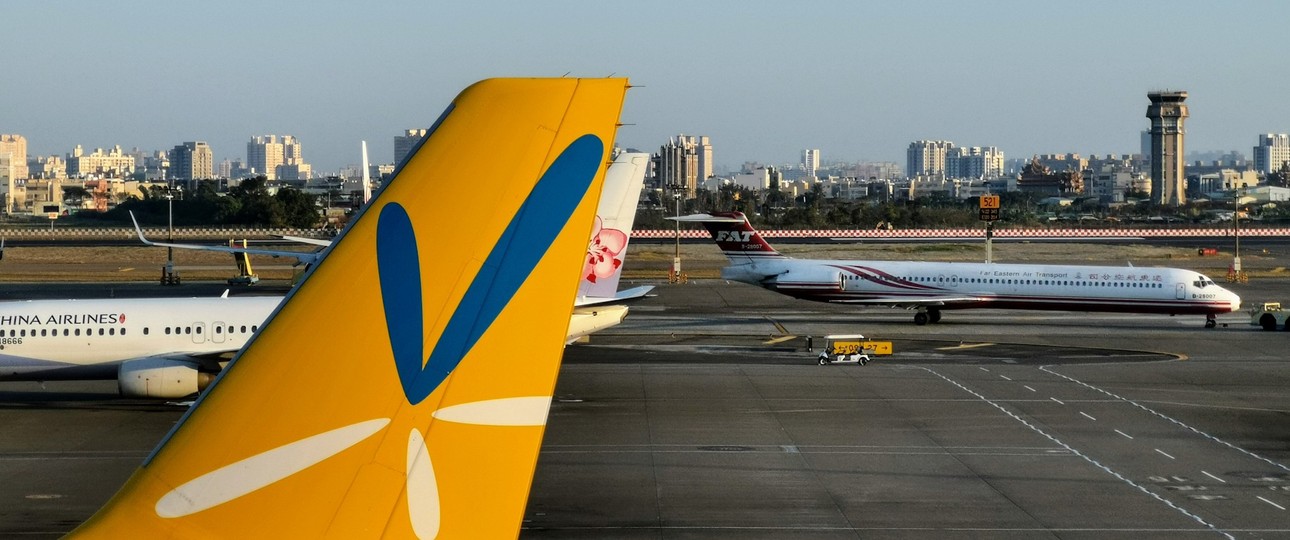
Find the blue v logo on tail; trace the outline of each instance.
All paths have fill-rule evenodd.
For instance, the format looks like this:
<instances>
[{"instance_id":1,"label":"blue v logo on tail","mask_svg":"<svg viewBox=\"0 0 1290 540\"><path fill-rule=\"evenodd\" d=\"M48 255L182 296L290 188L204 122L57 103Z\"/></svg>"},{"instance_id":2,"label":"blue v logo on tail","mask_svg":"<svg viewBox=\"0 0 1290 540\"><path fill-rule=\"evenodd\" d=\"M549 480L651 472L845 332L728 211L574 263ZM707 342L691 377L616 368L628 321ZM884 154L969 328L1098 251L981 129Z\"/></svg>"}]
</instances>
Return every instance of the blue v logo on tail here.
<instances>
[{"instance_id":1,"label":"blue v logo on tail","mask_svg":"<svg viewBox=\"0 0 1290 540\"><path fill-rule=\"evenodd\" d=\"M594 135L583 135L569 145L538 181L491 251L456 308L427 360L424 355L424 332L420 265L414 229L406 210L396 202L382 207L377 227L377 261L384 313L395 364L404 393L410 404L417 405L437 389L506 306L557 237L577 207L578 199L567 194L587 191L597 172L605 149L602 141Z\"/></svg>"}]
</instances>

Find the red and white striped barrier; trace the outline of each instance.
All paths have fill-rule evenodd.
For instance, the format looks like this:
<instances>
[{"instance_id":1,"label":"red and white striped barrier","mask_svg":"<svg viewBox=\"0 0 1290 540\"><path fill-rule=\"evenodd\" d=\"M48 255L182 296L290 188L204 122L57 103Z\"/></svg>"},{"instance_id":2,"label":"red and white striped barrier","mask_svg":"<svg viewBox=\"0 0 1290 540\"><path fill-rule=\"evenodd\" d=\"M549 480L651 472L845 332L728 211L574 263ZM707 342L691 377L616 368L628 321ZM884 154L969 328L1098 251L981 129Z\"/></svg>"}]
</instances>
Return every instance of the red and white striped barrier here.
<instances>
[{"instance_id":1,"label":"red and white striped barrier","mask_svg":"<svg viewBox=\"0 0 1290 540\"><path fill-rule=\"evenodd\" d=\"M997 229L993 232L996 238L1119 238L1132 237L1155 238L1205 237L1221 238L1234 236L1231 228L1164 229L1087 229L1067 228L1059 229L1027 228L1023 229ZM984 239L985 229L956 229L858 230L854 229L798 230L762 230L758 232L765 238L845 238L920 239L924 238L967 239ZM1290 228L1247 228L1239 231L1241 237L1263 237L1290 236ZM640 239L674 239L678 233L674 230L633 230L630 236ZM707 239L710 235L706 231L694 229L680 230L680 237L687 239Z\"/></svg>"}]
</instances>

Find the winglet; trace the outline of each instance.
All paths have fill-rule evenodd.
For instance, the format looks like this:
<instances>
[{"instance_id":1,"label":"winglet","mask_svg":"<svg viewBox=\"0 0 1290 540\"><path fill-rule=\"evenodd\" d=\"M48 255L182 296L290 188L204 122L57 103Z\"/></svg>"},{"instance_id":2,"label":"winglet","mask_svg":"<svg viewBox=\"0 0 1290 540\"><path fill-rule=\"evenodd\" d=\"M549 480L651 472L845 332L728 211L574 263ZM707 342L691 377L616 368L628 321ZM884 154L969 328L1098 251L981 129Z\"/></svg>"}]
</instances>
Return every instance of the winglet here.
<instances>
[{"instance_id":1,"label":"winglet","mask_svg":"<svg viewBox=\"0 0 1290 540\"><path fill-rule=\"evenodd\" d=\"M460 94L420 146L311 269L274 314L111 501L72 535L78 537L265 538L514 538L519 533L606 165L627 86L626 79L498 79L479 82ZM453 181L468 176L480 182Z\"/></svg>"},{"instance_id":2,"label":"winglet","mask_svg":"<svg viewBox=\"0 0 1290 540\"><path fill-rule=\"evenodd\" d=\"M131 209L128 213L131 219L138 237L142 243L148 246L155 246L157 245L147 239L142 231L140 226L138 222Z\"/></svg>"}]
</instances>

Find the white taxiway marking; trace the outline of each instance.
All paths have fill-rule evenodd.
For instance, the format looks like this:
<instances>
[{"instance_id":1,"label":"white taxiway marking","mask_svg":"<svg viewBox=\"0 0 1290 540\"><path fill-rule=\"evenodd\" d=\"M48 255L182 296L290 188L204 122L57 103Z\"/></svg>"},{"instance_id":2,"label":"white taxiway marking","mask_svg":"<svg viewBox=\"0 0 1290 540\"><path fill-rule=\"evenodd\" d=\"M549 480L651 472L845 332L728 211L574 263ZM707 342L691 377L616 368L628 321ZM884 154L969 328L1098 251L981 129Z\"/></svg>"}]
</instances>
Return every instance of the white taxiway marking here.
<instances>
[{"instance_id":1,"label":"white taxiway marking","mask_svg":"<svg viewBox=\"0 0 1290 540\"><path fill-rule=\"evenodd\" d=\"M1080 414L1090 419L1091 420L1096 421L1096 418L1082 411L1080 411Z\"/></svg>"},{"instance_id":2,"label":"white taxiway marking","mask_svg":"<svg viewBox=\"0 0 1290 540\"><path fill-rule=\"evenodd\" d=\"M1133 437L1117 429L1113 430L1119 434L1129 439L1133 439Z\"/></svg>"},{"instance_id":3,"label":"white taxiway marking","mask_svg":"<svg viewBox=\"0 0 1290 540\"><path fill-rule=\"evenodd\" d=\"M1195 514L1154 492L1144 487L1087 455L1082 453L1009 410L958 382L932 369L920 366L920 368L942 379L988 404L1040 435L1050 440L1068 451L1130 486L1155 499L1202 525L1233 540L1234 536L1206 521L1200 516Z\"/></svg>"},{"instance_id":4,"label":"white taxiway marking","mask_svg":"<svg viewBox=\"0 0 1290 540\"><path fill-rule=\"evenodd\" d=\"M1027 385L1024 385L1022 386L1032 392L1037 392L1035 389Z\"/></svg>"},{"instance_id":5,"label":"white taxiway marking","mask_svg":"<svg viewBox=\"0 0 1290 540\"><path fill-rule=\"evenodd\" d=\"M1290 471L1290 467L1235 445L1152 409L1140 403L1120 396L1103 389L1055 371L1049 366L1041 366L1039 370L1052 374L1129 404L1195 433L1217 443L1286 471Z\"/></svg>"},{"instance_id":6,"label":"white taxiway marking","mask_svg":"<svg viewBox=\"0 0 1290 540\"><path fill-rule=\"evenodd\" d=\"M1154 449L1155 451L1168 458L1172 460L1176 459L1175 457L1159 449Z\"/></svg>"},{"instance_id":7,"label":"white taxiway marking","mask_svg":"<svg viewBox=\"0 0 1290 540\"><path fill-rule=\"evenodd\" d=\"M1000 377L1006 380L1011 381L1012 381L1012 379L1004 375L1000 375Z\"/></svg>"},{"instance_id":8,"label":"white taxiway marking","mask_svg":"<svg viewBox=\"0 0 1290 540\"><path fill-rule=\"evenodd\" d=\"M1065 405L1065 403L1058 399L1053 397L1050 397L1051 400L1059 404L1064 405Z\"/></svg>"},{"instance_id":9,"label":"white taxiway marking","mask_svg":"<svg viewBox=\"0 0 1290 540\"><path fill-rule=\"evenodd\" d=\"M1281 510L1285 510L1286 508L1261 496L1255 496L1260 500Z\"/></svg>"},{"instance_id":10,"label":"white taxiway marking","mask_svg":"<svg viewBox=\"0 0 1290 540\"><path fill-rule=\"evenodd\" d=\"M1227 483L1225 480L1212 474L1202 470L1201 473L1209 477L1222 483Z\"/></svg>"}]
</instances>

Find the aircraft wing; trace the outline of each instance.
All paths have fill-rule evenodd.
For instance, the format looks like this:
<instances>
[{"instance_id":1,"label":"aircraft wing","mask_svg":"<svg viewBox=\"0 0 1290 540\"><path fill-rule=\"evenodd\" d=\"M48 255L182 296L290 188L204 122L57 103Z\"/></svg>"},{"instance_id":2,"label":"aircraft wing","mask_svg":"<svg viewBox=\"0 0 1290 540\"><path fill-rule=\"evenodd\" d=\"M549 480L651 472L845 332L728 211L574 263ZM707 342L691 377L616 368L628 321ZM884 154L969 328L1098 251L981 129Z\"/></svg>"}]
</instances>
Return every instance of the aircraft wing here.
<instances>
[{"instance_id":1,"label":"aircraft wing","mask_svg":"<svg viewBox=\"0 0 1290 540\"><path fill-rule=\"evenodd\" d=\"M707 223L743 223L745 219L720 216L716 216L704 213L705 214L693 214L685 216L675 217L668 217L667 220L682 222Z\"/></svg>"},{"instance_id":2,"label":"aircraft wing","mask_svg":"<svg viewBox=\"0 0 1290 540\"><path fill-rule=\"evenodd\" d=\"M832 300L833 303L839 303L863 305L872 305L910 308L947 306L969 304L977 304L989 302L993 299L985 296L960 295L956 296L906 297L884 297L860 299Z\"/></svg>"},{"instance_id":3,"label":"aircraft wing","mask_svg":"<svg viewBox=\"0 0 1290 540\"><path fill-rule=\"evenodd\" d=\"M135 362L142 360L153 360L171 362L179 362L191 365L202 370L214 373L221 369L221 365L228 362L239 349L232 347L226 350L214 351L205 351L197 353L184 351L177 351L146 356L129 360Z\"/></svg>"},{"instance_id":4,"label":"aircraft wing","mask_svg":"<svg viewBox=\"0 0 1290 540\"><path fill-rule=\"evenodd\" d=\"M149 246L234 253L245 253L257 255L265 255L273 257L288 257L297 259L298 263L313 264L322 257L322 251L304 252L226 246L159 242L148 240L144 235L134 215L130 212L131 218L138 236L142 243ZM297 237L283 237L293 241L302 241ZM328 244L317 244L312 240L304 243L319 245L330 245Z\"/></svg>"},{"instance_id":5,"label":"aircraft wing","mask_svg":"<svg viewBox=\"0 0 1290 540\"><path fill-rule=\"evenodd\" d=\"M637 300L644 298L653 290L654 286L641 286L630 289L619 291L614 296L610 297L579 296L575 302L575 307L579 307L594 306L613 303L622 303Z\"/></svg>"},{"instance_id":6,"label":"aircraft wing","mask_svg":"<svg viewBox=\"0 0 1290 540\"><path fill-rule=\"evenodd\" d=\"M300 243L324 247L331 245L332 241L330 240L322 240L318 239L284 235L280 236L282 239Z\"/></svg>"}]
</instances>

